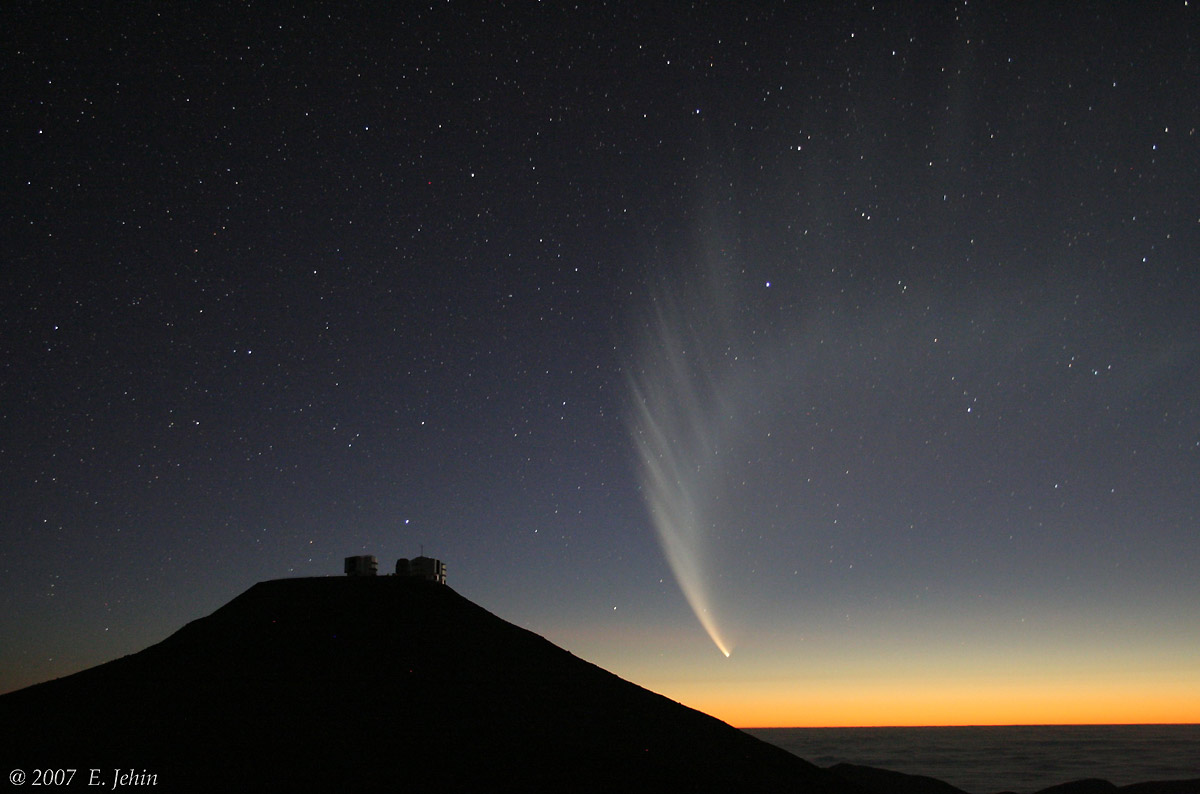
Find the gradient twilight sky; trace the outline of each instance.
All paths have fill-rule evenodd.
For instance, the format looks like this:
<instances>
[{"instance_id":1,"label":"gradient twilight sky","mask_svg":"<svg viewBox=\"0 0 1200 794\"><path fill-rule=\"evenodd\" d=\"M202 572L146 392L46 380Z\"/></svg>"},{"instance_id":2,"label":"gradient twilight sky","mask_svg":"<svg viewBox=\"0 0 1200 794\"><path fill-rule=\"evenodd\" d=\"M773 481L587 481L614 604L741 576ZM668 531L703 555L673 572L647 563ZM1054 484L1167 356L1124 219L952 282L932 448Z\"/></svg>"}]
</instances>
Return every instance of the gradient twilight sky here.
<instances>
[{"instance_id":1,"label":"gradient twilight sky","mask_svg":"<svg viewBox=\"0 0 1200 794\"><path fill-rule=\"evenodd\" d=\"M450 585L480 605L628 679L740 726L1200 721L1200 8L1180 0L1155 4L845 3L432 3L278 11L240 3L93 4L87 11L19 1L0 9L3 154L0 332L0 692L59 676L144 648L266 578L340 574L344 555L375 553L384 568L423 551L448 563Z\"/></svg>"}]
</instances>

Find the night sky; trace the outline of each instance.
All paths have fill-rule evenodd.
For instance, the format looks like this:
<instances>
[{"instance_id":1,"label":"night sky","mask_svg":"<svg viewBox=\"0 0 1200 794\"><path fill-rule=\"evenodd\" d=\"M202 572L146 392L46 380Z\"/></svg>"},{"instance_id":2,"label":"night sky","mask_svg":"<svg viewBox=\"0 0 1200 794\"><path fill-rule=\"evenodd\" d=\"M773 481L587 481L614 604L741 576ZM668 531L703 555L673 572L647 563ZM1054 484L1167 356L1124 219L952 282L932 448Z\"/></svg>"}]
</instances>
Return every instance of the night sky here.
<instances>
[{"instance_id":1,"label":"night sky","mask_svg":"<svg viewBox=\"0 0 1200 794\"><path fill-rule=\"evenodd\" d=\"M345 555L377 554L382 570L423 551L448 563L450 586L484 607L628 679L741 726L1200 721L1200 8L1178 1L1145 4L581 3L402 3L359 12L339 3L282 12L238 3L6 4L0 14L3 154L0 310L0 692L139 651L267 578L340 575Z\"/></svg>"}]
</instances>

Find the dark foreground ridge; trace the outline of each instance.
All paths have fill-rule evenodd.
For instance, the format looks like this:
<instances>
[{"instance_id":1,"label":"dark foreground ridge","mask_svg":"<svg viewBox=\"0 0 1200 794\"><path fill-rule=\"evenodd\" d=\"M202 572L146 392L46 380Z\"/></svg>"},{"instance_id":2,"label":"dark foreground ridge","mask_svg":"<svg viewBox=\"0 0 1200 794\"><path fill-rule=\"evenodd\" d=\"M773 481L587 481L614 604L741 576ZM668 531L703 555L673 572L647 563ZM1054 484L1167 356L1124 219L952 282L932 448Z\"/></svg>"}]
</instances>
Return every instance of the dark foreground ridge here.
<instances>
[{"instance_id":1,"label":"dark foreground ridge","mask_svg":"<svg viewBox=\"0 0 1200 794\"><path fill-rule=\"evenodd\" d=\"M444 585L389 577L280 580L260 583L208 617L192 622L160 644L110 663L0 697L0 747L5 769L79 768L73 788L85 789L89 769L100 769L103 790L112 790L114 769L135 773L129 782L163 791L294 791L387 790L391 791L738 792L954 794L958 790L939 781L858 767L819 768L713 718L631 684L478 607Z\"/></svg>"}]
</instances>

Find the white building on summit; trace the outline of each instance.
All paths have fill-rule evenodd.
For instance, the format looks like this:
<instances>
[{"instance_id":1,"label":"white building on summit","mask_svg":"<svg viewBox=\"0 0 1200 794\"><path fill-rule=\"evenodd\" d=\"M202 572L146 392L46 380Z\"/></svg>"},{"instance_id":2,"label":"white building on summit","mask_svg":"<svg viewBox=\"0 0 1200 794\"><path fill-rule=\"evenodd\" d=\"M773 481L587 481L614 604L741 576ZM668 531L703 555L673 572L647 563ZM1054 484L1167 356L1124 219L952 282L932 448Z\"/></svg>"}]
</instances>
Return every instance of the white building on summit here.
<instances>
[{"instance_id":1,"label":"white building on summit","mask_svg":"<svg viewBox=\"0 0 1200 794\"><path fill-rule=\"evenodd\" d=\"M414 578L437 582L441 584L446 584L446 565L440 560L423 556L414 559L400 558L396 565L396 577Z\"/></svg>"},{"instance_id":2,"label":"white building on summit","mask_svg":"<svg viewBox=\"0 0 1200 794\"><path fill-rule=\"evenodd\" d=\"M373 555L363 555L357 556L346 557L344 571L347 576L357 577L366 576L377 576L377 558Z\"/></svg>"},{"instance_id":3,"label":"white building on summit","mask_svg":"<svg viewBox=\"0 0 1200 794\"><path fill-rule=\"evenodd\" d=\"M395 576L402 578L417 579L446 584L446 565L440 560L421 555L413 559L401 558L396 563ZM378 575L378 566L377 559L373 554L345 557L344 572L349 577L373 577Z\"/></svg>"}]
</instances>

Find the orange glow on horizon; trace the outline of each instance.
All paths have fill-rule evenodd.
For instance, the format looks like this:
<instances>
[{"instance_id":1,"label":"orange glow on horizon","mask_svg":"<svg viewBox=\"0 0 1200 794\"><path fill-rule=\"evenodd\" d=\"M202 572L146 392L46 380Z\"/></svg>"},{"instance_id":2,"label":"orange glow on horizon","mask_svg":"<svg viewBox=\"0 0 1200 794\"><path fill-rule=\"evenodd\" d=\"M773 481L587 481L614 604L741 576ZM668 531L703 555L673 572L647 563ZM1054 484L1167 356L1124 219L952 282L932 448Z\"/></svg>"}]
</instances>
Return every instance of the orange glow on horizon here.
<instances>
[{"instance_id":1,"label":"orange glow on horizon","mask_svg":"<svg viewBox=\"0 0 1200 794\"><path fill-rule=\"evenodd\" d=\"M714 651L706 636L689 623L612 624L601 631L572 627L553 639L621 677L739 728L1112 724L1200 724L1200 675L1189 628L1181 625L1168 634L1159 625L1118 616L1105 623L1098 618L1069 615L1044 617L1037 630L984 631L967 620L907 620L899 613L875 625L803 635L778 620L773 636L739 636L738 652L727 658ZM1151 625L1163 636L1139 634L1140 625ZM1097 626L1126 639L1114 644Z\"/></svg>"},{"instance_id":2,"label":"orange glow on horizon","mask_svg":"<svg viewBox=\"0 0 1200 794\"><path fill-rule=\"evenodd\" d=\"M661 693L737 727L851 727L1072 724L1187 724L1200 722L1200 692L1182 682L1165 682L1101 686L1096 683L1026 682L986 687L962 682L930 683L896 683L826 682L825 686L772 688L754 683L739 683L714 687L685 684L657 690Z\"/></svg>"}]
</instances>

